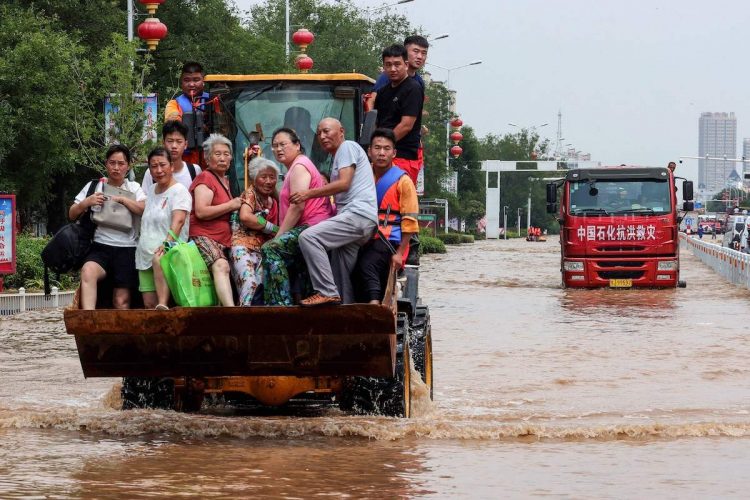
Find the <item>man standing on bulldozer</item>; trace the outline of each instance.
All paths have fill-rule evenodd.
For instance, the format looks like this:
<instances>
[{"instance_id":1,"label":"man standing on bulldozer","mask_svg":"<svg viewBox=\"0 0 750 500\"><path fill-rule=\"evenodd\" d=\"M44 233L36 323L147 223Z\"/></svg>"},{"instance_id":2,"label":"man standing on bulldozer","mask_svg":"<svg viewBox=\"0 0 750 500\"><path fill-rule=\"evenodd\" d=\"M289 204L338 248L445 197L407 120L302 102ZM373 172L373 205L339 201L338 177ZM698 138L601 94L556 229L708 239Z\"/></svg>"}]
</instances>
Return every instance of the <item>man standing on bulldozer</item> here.
<instances>
[{"instance_id":1,"label":"man standing on bulldozer","mask_svg":"<svg viewBox=\"0 0 750 500\"><path fill-rule=\"evenodd\" d=\"M168 102L165 108L165 122L172 120L180 121L188 128L187 147L183 155L183 160L188 163L195 164L205 167L205 162L203 156L202 144L207 137L208 126L206 118L206 106L210 95L204 91L205 84L204 80L205 74L201 65L196 62L188 62L183 65L180 78L180 85L182 93Z\"/></svg>"},{"instance_id":2,"label":"man standing on bulldozer","mask_svg":"<svg viewBox=\"0 0 750 500\"><path fill-rule=\"evenodd\" d=\"M384 70L389 79L390 83L379 90L375 99L375 108L378 112L377 119L377 127L392 129L396 138L396 157L393 163L406 172L412 180L416 184L421 164L419 157L421 134L421 124L424 96L424 90L416 79L409 77L408 70L408 53L404 46L396 44L388 47L382 52L382 58Z\"/></svg>"}]
</instances>

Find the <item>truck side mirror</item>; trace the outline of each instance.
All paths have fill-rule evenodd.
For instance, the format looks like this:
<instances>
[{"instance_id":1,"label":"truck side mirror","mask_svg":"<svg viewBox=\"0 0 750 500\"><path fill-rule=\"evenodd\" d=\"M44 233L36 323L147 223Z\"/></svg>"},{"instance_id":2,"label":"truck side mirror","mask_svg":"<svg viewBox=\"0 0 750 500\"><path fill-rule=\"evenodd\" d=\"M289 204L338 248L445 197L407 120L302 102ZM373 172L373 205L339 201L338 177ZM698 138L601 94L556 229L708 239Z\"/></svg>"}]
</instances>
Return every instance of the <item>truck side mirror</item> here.
<instances>
[{"instance_id":1,"label":"truck side mirror","mask_svg":"<svg viewBox=\"0 0 750 500\"><path fill-rule=\"evenodd\" d=\"M683 200L686 201L692 200L694 195L693 190L693 183L692 181L684 180L682 188Z\"/></svg>"},{"instance_id":2,"label":"truck side mirror","mask_svg":"<svg viewBox=\"0 0 750 500\"><path fill-rule=\"evenodd\" d=\"M688 212L693 211L694 209L694 203L691 201L685 201L683 204L683 211Z\"/></svg>"},{"instance_id":3,"label":"truck side mirror","mask_svg":"<svg viewBox=\"0 0 750 500\"><path fill-rule=\"evenodd\" d=\"M549 204L557 204L557 183L548 183L546 186L546 202Z\"/></svg>"},{"instance_id":4,"label":"truck side mirror","mask_svg":"<svg viewBox=\"0 0 750 500\"><path fill-rule=\"evenodd\" d=\"M558 210L557 203L547 203L546 206L546 212L550 214L554 214L557 213Z\"/></svg>"}]
</instances>

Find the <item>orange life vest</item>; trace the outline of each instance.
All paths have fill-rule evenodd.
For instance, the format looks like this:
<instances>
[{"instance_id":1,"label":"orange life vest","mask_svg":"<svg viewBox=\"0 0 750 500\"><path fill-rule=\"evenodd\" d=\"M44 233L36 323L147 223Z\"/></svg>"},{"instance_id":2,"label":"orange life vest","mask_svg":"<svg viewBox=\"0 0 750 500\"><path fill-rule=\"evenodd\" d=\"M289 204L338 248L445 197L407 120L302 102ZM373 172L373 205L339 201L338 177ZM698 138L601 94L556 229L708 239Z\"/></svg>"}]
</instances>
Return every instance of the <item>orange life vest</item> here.
<instances>
[{"instance_id":1,"label":"orange life vest","mask_svg":"<svg viewBox=\"0 0 750 500\"><path fill-rule=\"evenodd\" d=\"M401 225L402 215L400 211L400 204L398 188L398 183L403 175L407 175L406 172L397 167L391 167L376 183L377 198L379 207L378 214L378 219L379 233L374 234L377 239L382 234L387 240L396 244L400 244L401 240Z\"/></svg>"}]
</instances>

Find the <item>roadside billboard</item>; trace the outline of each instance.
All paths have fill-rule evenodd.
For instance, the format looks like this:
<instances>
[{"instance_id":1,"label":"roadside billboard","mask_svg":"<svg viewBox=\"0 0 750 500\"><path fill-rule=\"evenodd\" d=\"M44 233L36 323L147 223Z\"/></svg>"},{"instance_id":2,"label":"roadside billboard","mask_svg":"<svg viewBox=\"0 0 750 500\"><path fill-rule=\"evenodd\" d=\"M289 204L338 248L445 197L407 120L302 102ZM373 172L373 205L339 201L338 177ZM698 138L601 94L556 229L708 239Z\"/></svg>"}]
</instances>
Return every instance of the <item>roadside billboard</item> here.
<instances>
[{"instance_id":1,"label":"roadside billboard","mask_svg":"<svg viewBox=\"0 0 750 500\"><path fill-rule=\"evenodd\" d=\"M8 274L12 274L16 272L16 209L15 195L11 194L0 194L0 275Z\"/></svg>"}]
</instances>

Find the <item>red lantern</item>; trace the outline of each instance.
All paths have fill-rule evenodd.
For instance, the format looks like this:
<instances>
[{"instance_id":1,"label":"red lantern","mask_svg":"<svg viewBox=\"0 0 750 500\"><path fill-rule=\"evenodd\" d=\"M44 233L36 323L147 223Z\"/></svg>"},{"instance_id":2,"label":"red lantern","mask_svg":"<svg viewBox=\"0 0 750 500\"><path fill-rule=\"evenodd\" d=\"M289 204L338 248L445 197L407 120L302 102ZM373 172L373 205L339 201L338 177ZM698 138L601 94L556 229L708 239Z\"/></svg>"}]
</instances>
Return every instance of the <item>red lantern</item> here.
<instances>
[{"instance_id":1,"label":"red lantern","mask_svg":"<svg viewBox=\"0 0 750 500\"><path fill-rule=\"evenodd\" d=\"M138 36L146 42L150 51L155 50L160 40L166 37L168 32L167 27L156 18L149 18L139 25L137 30Z\"/></svg>"},{"instance_id":2,"label":"red lantern","mask_svg":"<svg viewBox=\"0 0 750 500\"><path fill-rule=\"evenodd\" d=\"M460 146L456 145L454 145L454 146L450 148L450 154L455 158L457 158L462 154L463 150Z\"/></svg>"},{"instance_id":3,"label":"red lantern","mask_svg":"<svg viewBox=\"0 0 750 500\"><path fill-rule=\"evenodd\" d=\"M460 132L456 131L450 134L450 139L455 145L463 139L463 135Z\"/></svg>"},{"instance_id":4,"label":"red lantern","mask_svg":"<svg viewBox=\"0 0 750 500\"><path fill-rule=\"evenodd\" d=\"M304 53L306 50L307 46L313 42L315 37L314 37L313 33L306 29L301 28L293 34L292 39L293 43L299 46L300 50Z\"/></svg>"},{"instance_id":5,"label":"red lantern","mask_svg":"<svg viewBox=\"0 0 750 500\"><path fill-rule=\"evenodd\" d=\"M139 0L140 3L145 5L149 14L152 16L155 14L160 4L164 3L165 0Z\"/></svg>"},{"instance_id":6,"label":"red lantern","mask_svg":"<svg viewBox=\"0 0 750 500\"><path fill-rule=\"evenodd\" d=\"M296 57L295 63L296 67L303 73L307 73L313 66L313 59L305 54L301 54Z\"/></svg>"},{"instance_id":7,"label":"red lantern","mask_svg":"<svg viewBox=\"0 0 750 500\"><path fill-rule=\"evenodd\" d=\"M450 121L450 123L451 127L455 128L459 128L463 125L463 121L459 118L457 117Z\"/></svg>"}]
</instances>

